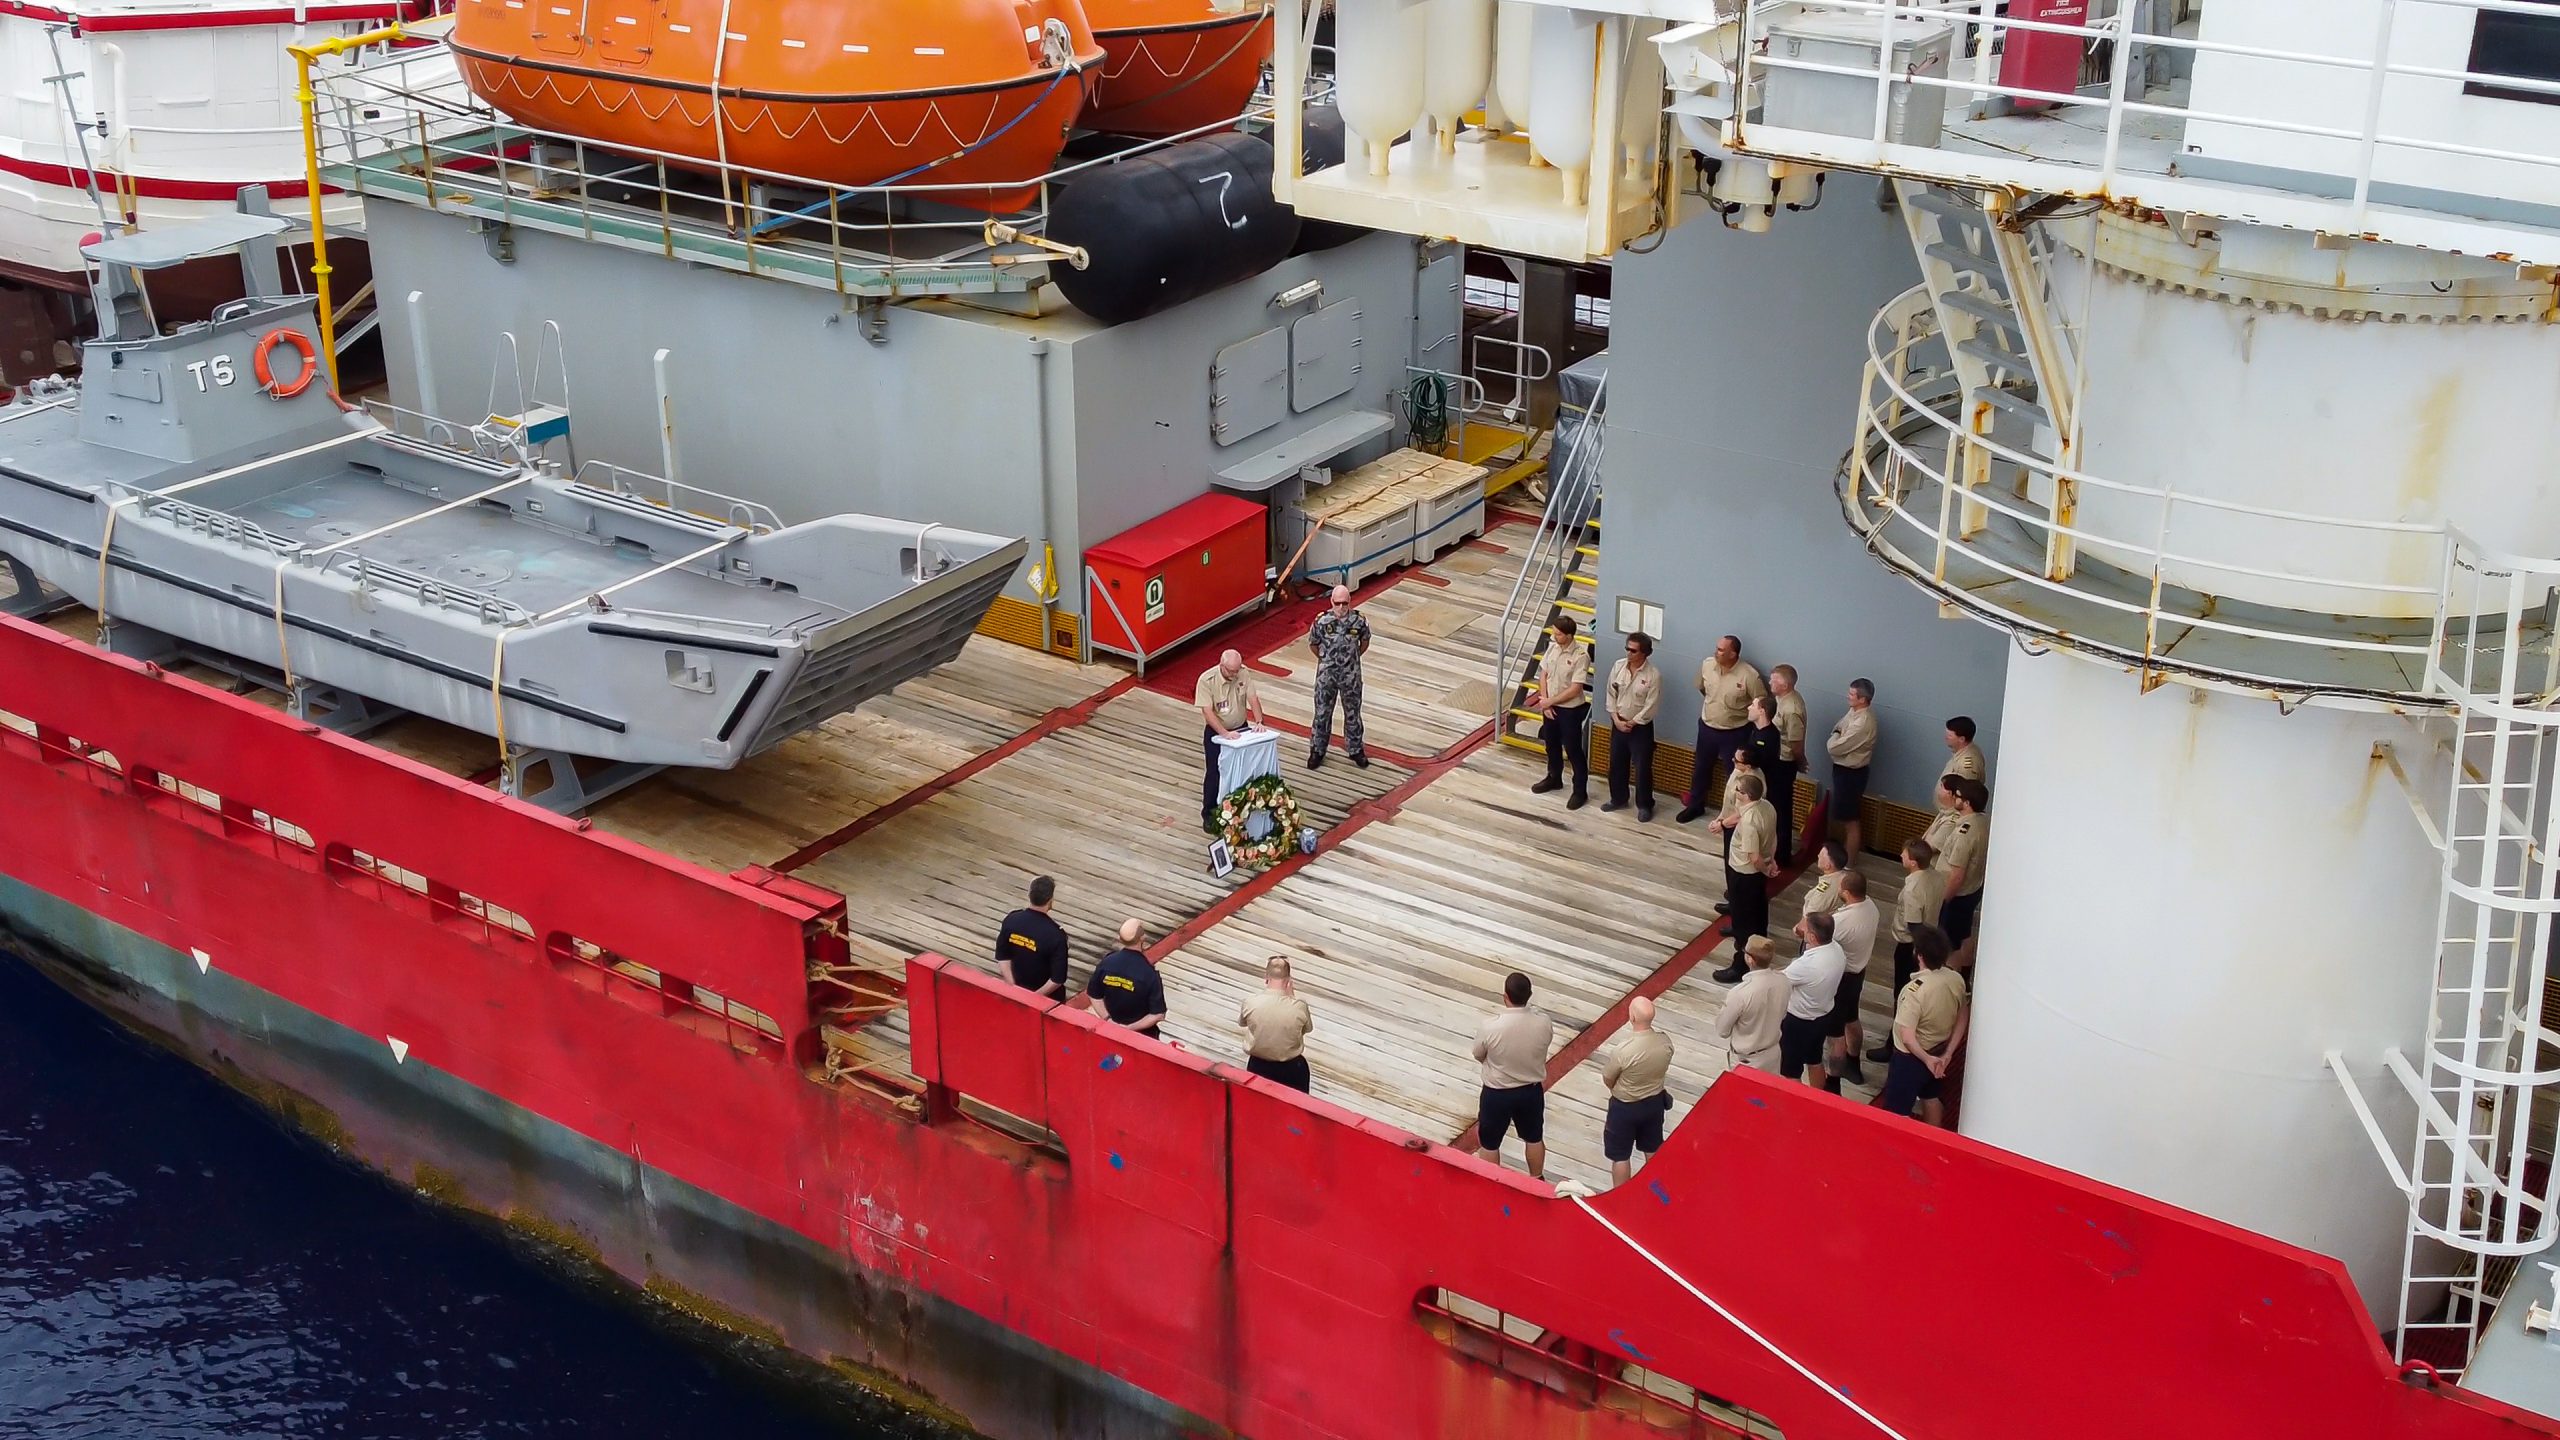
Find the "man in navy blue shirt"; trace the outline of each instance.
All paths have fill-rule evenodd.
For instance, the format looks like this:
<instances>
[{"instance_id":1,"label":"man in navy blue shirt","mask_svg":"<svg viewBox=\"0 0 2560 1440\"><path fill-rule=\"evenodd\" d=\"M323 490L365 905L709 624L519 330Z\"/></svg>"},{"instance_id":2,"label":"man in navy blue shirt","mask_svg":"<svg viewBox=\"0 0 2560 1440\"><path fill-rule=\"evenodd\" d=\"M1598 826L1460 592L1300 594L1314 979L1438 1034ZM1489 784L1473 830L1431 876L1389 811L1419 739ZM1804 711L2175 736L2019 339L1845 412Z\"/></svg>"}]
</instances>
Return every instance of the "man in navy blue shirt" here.
<instances>
[{"instance_id":1,"label":"man in navy blue shirt","mask_svg":"<svg viewBox=\"0 0 2560 1440\"><path fill-rule=\"evenodd\" d=\"M1119 931L1120 947L1103 956L1089 978L1085 992L1073 1002L1078 1008L1091 1009L1097 998L1110 1021L1154 1038L1164 1039L1160 1027L1167 1009L1160 974L1141 949L1146 934L1140 920L1127 920Z\"/></svg>"},{"instance_id":2,"label":"man in navy blue shirt","mask_svg":"<svg viewBox=\"0 0 2560 1440\"><path fill-rule=\"evenodd\" d=\"M1011 912L1002 923L996 943L996 963L1008 969L1013 984L1044 998L1065 998L1069 979L1069 942L1065 931L1048 915L1056 886L1052 877L1040 876L1029 885L1029 907Z\"/></svg>"}]
</instances>

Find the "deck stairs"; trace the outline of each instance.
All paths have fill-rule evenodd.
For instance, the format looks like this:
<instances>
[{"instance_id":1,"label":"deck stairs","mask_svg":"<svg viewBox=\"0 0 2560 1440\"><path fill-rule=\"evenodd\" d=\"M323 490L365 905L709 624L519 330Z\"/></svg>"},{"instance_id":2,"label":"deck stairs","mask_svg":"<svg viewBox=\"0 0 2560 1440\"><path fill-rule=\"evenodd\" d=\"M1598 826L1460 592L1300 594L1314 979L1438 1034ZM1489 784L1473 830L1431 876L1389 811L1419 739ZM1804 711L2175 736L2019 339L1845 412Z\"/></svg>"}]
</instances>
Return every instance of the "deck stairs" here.
<instances>
[{"instance_id":1,"label":"deck stairs","mask_svg":"<svg viewBox=\"0 0 2560 1440\"><path fill-rule=\"evenodd\" d=\"M1496 666L1497 739L1512 747L1541 751L1538 729L1543 717L1527 706L1558 618L1573 618L1580 631L1576 642L1590 648L1598 610L1598 569L1601 540L1601 476L1605 427L1597 418L1606 389L1605 378L1591 400L1594 418L1577 428L1572 445L1552 468L1547 504L1502 618Z\"/></svg>"},{"instance_id":2,"label":"deck stairs","mask_svg":"<svg viewBox=\"0 0 2560 1440\"><path fill-rule=\"evenodd\" d=\"M2073 397L2076 375L2069 337L2055 310L2045 278L2050 256L2040 226L2018 224L2004 195L1981 196L1951 187L1906 180L1895 182L1902 213L1954 372L1962 383L1965 416L1975 434L1989 435L1996 425L2017 446L2054 461L2073 435Z\"/></svg>"}]
</instances>

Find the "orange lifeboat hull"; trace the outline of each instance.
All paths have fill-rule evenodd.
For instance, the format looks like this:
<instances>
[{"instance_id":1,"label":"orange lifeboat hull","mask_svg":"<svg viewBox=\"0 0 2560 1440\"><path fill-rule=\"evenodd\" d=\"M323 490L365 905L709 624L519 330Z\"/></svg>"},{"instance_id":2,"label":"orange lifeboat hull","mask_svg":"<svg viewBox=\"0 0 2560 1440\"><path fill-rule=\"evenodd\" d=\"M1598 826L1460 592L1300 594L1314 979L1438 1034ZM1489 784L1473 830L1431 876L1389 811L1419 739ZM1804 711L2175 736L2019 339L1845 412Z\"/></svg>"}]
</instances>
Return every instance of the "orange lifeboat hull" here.
<instances>
[{"instance_id":1,"label":"orange lifeboat hull","mask_svg":"<svg viewBox=\"0 0 2560 1440\"><path fill-rule=\"evenodd\" d=\"M1106 59L1075 0L945 0L927 7L908 0L787 0L779 5L725 6L718 0L461 0L451 43L465 84L492 107L529 127L685 161L846 188L892 184L962 187L930 192L938 202L1000 214L1029 204L1081 113Z\"/></svg>"},{"instance_id":2,"label":"orange lifeboat hull","mask_svg":"<svg viewBox=\"0 0 2560 1440\"><path fill-rule=\"evenodd\" d=\"M1106 59L1083 123L1090 129L1137 136L1166 136L1198 130L1233 120L1251 99L1274 46L1275 17L1267 7L1236 14L1217 14L1209 0L1085 0L1085 9Z\"/></svg>"}]
</instances>

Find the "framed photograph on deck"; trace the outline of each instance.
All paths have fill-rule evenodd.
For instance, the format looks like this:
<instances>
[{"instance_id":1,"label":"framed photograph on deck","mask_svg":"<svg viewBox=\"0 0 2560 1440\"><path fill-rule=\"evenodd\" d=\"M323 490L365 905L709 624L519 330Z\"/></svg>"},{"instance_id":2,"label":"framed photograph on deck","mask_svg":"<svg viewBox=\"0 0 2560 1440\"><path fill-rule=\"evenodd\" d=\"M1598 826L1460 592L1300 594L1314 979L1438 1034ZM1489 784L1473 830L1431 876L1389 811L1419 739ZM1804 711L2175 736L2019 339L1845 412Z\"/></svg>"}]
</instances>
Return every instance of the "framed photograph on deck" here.
<instances>
[{"instance_id":1,"label":"framed photograph on deck","mask_svg":"<svg viewBox=\"0 0 2560 1440\"><path fill-rule=\"evenodd\" d=\"M1225 879L1235 868L1234 856L1223 838L1212 843L1208 851L1210 868L1215 876Z\"/></svg>"}]
</instances>

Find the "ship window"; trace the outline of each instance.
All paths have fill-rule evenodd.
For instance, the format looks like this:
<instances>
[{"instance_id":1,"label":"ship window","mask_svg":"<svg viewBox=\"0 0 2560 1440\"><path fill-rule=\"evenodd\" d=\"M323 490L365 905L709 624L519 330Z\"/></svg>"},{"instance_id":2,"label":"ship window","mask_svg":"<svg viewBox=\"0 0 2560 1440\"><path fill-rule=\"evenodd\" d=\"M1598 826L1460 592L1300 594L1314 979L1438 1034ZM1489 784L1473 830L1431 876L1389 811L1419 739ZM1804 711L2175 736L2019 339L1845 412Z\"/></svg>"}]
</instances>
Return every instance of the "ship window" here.
<instances>
[{"instance_id":1,"label":"ship window","mask_svg":"<svg viewBox=\"0 0 2560 1440\"><path fill-rule=\"evenodd\" d=\"M2560 87L2560 0L2523 0L2528 3L2555 7L2549 17L2502 11L2482 11L2475 17L2472 43L2466 69L2475 75L2517 78L2548 86ZM2477 80L2465 84L2465 94L2546 104L2560 103L2560 88L2544 90L2523 89Z\"/></svg>"},{"instance_id":2,"label":"ship window","mask_svg":"<svg viewBox=\"0 0 2560 1440\"><path fill-rule=\"evenodd\" d=\"M1603 1347L1576 1340L1441 1287L1424 1288L1416 1302L1417 1317L1428 1333L1467 1359L1497 1369L1523 1383L1539 1386L1574 1404L1637 1416L1674 1433L1753 1440L1783 1440L1783 1431L1766 1416L1643 1366L1619 1347Z\"/></svg>"},{"instance_id":3,"label":"ship window","mask_svg":"<svg viewBox=\"0 0 2560 1440\"><path fill-rule=\"evenodd\" d=\"M34 722L12 713L0 711L0 729L7 729L29 738L36 738L39 733Z\"/></svg>"}]
</instances>

